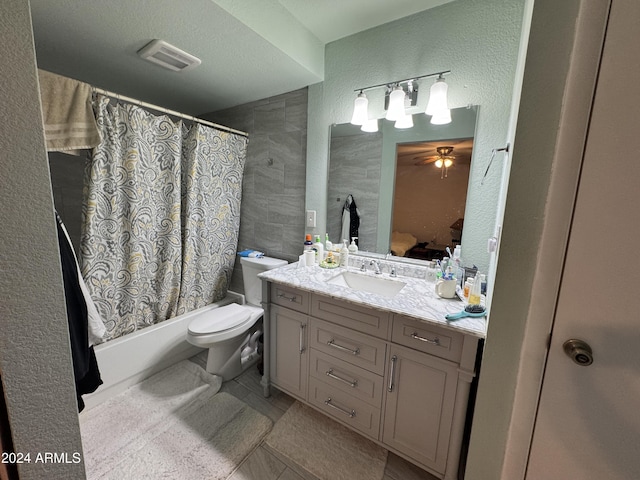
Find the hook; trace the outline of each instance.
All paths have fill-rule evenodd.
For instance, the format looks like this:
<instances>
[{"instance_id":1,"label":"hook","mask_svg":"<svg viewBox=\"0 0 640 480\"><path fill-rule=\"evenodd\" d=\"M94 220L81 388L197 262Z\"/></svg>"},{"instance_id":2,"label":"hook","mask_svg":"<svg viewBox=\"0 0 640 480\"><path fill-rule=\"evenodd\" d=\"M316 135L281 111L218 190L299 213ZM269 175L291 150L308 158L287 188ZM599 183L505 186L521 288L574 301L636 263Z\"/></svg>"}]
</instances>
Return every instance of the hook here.
<instances>
[{"instance_id":1,"label":"hook","mask_svg":"<svg viewBox=\"0 0 640 480\"><path fill-rule=\"evenodd\" d=\"M486 177L494 159L497 152L503 152L503 151L508 154L510 145L508 142L505 147L496 149L492 149L492 155L489 163L481 181L481 185L483 185Z\"/></svg>"}]
</instances>

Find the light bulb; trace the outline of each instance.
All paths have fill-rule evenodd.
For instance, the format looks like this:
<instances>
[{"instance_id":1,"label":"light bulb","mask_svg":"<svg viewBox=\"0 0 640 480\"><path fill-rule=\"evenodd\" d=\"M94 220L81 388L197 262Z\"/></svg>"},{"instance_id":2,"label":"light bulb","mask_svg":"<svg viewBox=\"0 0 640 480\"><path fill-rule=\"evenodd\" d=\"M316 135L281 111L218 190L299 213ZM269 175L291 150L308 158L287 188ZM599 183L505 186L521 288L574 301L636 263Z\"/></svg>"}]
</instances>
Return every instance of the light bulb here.
<instances>
[{"instance_id":1,"label":"light bulb","mask_svg":"<svg viewBox=\"0 0 640 480\"><path fill-rule=\"evenodd\" d=\"M442 168L443 163L442 159L439 159L435 161L435 166L438 168Z\"/></svg>"},{"instance_id":2,"label":"light bulb","mask_svg":"<svg viewBox=\"0 0 640 480\"><path fill-rule=\"evenodd\" d=\"M436 125L441 125L451 123L452 119L451 118L450 109L443 110L444 111L432 116L430 123Z\"/></svg>"},{"instance_id":3,"label":"light bulb","mask_svg":"<svg viewBox=\"0 0 640 480\"><path fill-rule=\"evenodd\" d=\"M452 164L453 163L452 160L447 158L447 159L444 160L444 164L445 168L449 168Z\"/></svg>"},{"instance_id":4,"label":"light bulb","mask_svg":"<svg viewBox=\"0 0 640 480\"><path fill-rule=\"evenodd\" d=\"M447 96L448 86L441 75L430 88L430 97L425 112L428 116L433 116L441 114L446 110L448 110L448 105Z\"/></svg>"},{"instance_id":5,"label":"light bulb","mask_svg":"<svg viewBox=\"0 0 640 480\"><path fill-rule=\"evenodd\" d=\"M361 130L369 133L378 132L378 119L369 119L362 125Z\"/></svg>"},{"instance_id":6,"label":"light bulb","mask_svg":"<svg viewBox=\"0 0 640 480\"><path fill-rule=\"evenodd\" d=\"M385 117L387 120L394 121L398 120L404 113L404 107L405 93L403 89L398 84L394 89L389 96L389 104L387 112Z\"/></svg>"},{"instance_id":7,"label":"light bulb","mask_svg":"<svg viewBox=\"0 0 640 480\"><path fill-rule=\"evenodd\" d=\"M363 125L368 119L368 100L366 96L362 91L355 100L354 105L354 109L351 121L351 124L358 125Z\"/></svg>"},{"instance_id":8,"label":"light bulb","mask_svg":"<svg viewBox=\"0 0 640 480\"><path fill-rule=\"evenodd\" d=\"M413 126L413 116L410 114L404 114L396 120L394 126L399 129L403 129L412 128Z\"/></svg>"}]
</instances>

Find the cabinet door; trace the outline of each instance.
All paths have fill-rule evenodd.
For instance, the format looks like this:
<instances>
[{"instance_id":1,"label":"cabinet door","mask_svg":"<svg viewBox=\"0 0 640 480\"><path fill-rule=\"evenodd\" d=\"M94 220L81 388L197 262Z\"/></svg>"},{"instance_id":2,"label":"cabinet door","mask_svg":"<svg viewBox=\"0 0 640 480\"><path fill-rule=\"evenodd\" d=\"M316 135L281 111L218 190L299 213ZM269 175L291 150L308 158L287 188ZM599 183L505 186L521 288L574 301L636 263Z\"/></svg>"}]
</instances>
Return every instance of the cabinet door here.
<instances>
[{"instance_id":1,"label":"cabinet door","mask_svg":"<svg viewBox=\"0 0 640 480\"><path fill-rule=\"evenodd\" d=\"M308 369L308 359L307 336L308 317L304 314L271 304L270 315L270 334L271 338L270 355L270 380L275 386L300 399L306 400Z\"/></svg>"},{"instance_id":2,"label":"cabinet door","mask_svg":"<svg viewBox=\"0 0 640 480\"><path fill-rule=\"evenodd\" d=\"M456 364L410 349L392 345L385 378L386 400L382 441L389 446L440 473L445 474L446 462L454 408L458 372Z\"/></svg>"}]
</instances>

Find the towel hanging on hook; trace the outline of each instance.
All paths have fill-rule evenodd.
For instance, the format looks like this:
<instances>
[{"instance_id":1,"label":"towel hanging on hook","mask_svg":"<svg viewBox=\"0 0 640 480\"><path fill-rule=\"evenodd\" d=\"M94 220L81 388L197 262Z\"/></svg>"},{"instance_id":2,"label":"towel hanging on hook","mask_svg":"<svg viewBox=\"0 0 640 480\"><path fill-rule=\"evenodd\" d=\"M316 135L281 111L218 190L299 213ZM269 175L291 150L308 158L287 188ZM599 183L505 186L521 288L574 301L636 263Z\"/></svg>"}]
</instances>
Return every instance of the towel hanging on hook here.
<instances>
[{"instance_id":1,"label":"towel hanging on hook","mask_svg":"<svg viewBox=\"0 0 640 480\"><path fill-rule=\"evenodd\" d=\"M503 152L503 151L508 154L510 145L508 142L505 147L496 149L492 149L492 154L488 165L481 181L481 185L483 185L490 168L495 157L497 152Z\"/></svg>"}]
</instances>

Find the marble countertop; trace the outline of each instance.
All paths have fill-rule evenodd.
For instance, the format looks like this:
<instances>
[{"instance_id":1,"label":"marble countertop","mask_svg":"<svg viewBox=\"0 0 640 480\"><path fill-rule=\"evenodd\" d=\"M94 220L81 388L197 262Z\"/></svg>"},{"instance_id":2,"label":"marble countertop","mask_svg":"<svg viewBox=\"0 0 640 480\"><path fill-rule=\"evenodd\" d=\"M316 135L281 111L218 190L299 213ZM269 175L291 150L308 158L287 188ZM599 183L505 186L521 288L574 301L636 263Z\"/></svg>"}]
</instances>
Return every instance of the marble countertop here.
<instances>
[{"instance_id":1,"label":"marble countertop","mask_svg":"<svg viewBox=\"0 0 640 480\"><path fill-rule=\"evenodd\" d=\"M355 267L341 267L333 269L325 269L318 266L298 267L298 262L258 274L261 279L336 298L354 303L400 314L439 326L481 338L485 338L487 321L486 317L466 317L450 322L445 319L445 315L460 312L466 306L461 300L440 298L435 292L434 285L421 278L402 276L391 278L385 273L380 276L385 279L401 281L406 284L396 295L390 298L329 283L327 281L346 270L364 275L379 276L372 272L361 272Z\"/></svg>"}]
</instances>

